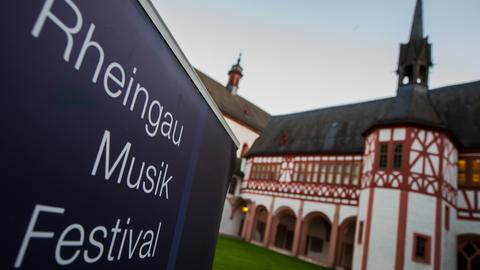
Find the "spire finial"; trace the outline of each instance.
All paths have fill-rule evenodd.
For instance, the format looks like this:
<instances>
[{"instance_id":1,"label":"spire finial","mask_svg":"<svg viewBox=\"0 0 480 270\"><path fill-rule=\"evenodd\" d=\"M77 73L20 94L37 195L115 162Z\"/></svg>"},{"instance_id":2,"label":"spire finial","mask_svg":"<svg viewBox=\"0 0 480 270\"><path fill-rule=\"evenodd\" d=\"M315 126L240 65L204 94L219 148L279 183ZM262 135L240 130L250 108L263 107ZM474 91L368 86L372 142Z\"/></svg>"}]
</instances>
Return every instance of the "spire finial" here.
<instances>
[{"instance_id":1,"label":"spire finial","mask_svg":"<svg viewBox=\"0 0 480 270\"><path fill-rule=\"evenodd\" d=\"M240 51L237 61L237 65L239 65L241 60L242 55L242 51Z\"/></svg>"},{"instance_id":2,"label":"spire finial","mask_svg":"<svg viewBox=\"0 0 480 270\"><path fill-rule=\"evenodd\" d=\"M414 15L411 31L410 40L417 39L422 39L423 37L423 13L422 0L417 0Z\"/></svg>"}]
</instances>

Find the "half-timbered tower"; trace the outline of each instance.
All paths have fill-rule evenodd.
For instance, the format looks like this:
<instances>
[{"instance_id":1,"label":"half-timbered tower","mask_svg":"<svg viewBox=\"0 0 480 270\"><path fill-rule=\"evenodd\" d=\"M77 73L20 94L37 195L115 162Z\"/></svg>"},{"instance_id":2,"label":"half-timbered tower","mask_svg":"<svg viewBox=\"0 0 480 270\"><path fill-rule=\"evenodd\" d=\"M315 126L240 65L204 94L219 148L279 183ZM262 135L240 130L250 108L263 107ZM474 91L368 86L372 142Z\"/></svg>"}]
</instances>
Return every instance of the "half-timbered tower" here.
<instances>
[{"instance_id":1,"label":"half-timbered tower","mask_svg":"<svg viewBox=\"0 0 480 270\"><path fill-rule=\"evenodd\" d=\"M271 249L323 265L348 269L480 269L480 81L434 89L428 89L428 74L432 65L431 45L423 33L422 18L422 0L417 0L409 41L401 45L398 66L398 85L394 97L273 117L249 151L241 195L249 212L241 232L244 239Z\"/></svg>"}]
</instances>

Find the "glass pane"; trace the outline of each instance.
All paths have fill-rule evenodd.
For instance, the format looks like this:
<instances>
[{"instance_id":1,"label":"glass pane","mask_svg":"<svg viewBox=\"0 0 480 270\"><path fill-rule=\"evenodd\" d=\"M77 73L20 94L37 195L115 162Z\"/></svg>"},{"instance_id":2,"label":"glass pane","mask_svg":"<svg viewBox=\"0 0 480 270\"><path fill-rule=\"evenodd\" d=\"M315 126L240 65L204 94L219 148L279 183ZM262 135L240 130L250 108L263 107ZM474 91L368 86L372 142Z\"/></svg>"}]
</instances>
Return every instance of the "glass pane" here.
<instances>
[{"instance_id":1,"label":"glass pane","mask_svg":"<svg viewBox=\"0 0 480 270\"><path fill-rule=\"evenodd\" d=\"M348 183L349 185L350 176L350 172L351 164L346 164L345 167L344 175L343 184L347 185Z\"/></svg>"},{"instance_id":2,"label":"glass pane","mask_svg":"<svg viewBox=\"0 0 480 270\"><path fill-rule=\"evenodd\" d=\"M342 173L343 165L339 164L340 165L337 165L336 181L336 184L340 184L341 182L342 177Z\"/></svg>"},{"instance_id":3,"label":"glass pane","mask_svg":"<svg viewBox=\"0 0 480 270\"><path fill-rule=\"evenodd\" d=\"M324 183L325 181L327 166L324 164L321 165L321 170L320 183Z\"/></svg>"},{"instance_id":4,"label":"glass pane","mask_svg":"<svg viewBox=\"0 0 480 270\"><path fill-rule=\"evenodd\" d=\"M330 185L333 181L334 167L334 166L332 163L329 167L328 175L328 179L327 181Z\"/></svg>"},{"instance_id":5,"label":"glass pane","mask_svg":"<svg viewBox=\"0 0 480 270\"><path fill-rule=\"evenodd\" d=\"M397 143L396 145L395 143L394 150L393 167L395 169L400 169L402 164L402 154L403 146L401 143Z\"/></svg>"},{"instance_id":6,"label":"glass pane","mask_svg":"<svg viewBox=\"0 0 480 270\"><path fill-rule=\"evenodd\" d=\"M387 160L388 148L388 144L384 143L382 144L380 144L379 162L379 164L380 169L385 169L387 166L388 158Z\"/></svg>"},{"instance_id":7,"label":"glass pane","mask_svg":"<svg viewBox=\"0 0 480 270\"><path fill-rule=\"evenodd\" d=\"M476 159L472 160L472 185L479 186L480 186L480 159Z\"/></svg>"},{"instance_id":8,"label":"glass pane","mask_svg":"<svg viewBox=\"0 0 480 270\"><path fill-rule=\"evenodd\" d=\"M466 160L462 159L461 158L458 162L458 171L461 172L465 172L466 170Z\"/></svg>"}]
</instances>

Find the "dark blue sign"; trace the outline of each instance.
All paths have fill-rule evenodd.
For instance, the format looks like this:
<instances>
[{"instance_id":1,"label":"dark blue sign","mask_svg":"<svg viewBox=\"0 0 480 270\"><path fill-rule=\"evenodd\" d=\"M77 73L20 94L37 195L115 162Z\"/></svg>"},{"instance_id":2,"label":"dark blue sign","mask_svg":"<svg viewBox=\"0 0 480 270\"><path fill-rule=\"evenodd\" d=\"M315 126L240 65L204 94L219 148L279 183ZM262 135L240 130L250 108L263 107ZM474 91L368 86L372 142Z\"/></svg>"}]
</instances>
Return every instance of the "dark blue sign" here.
<instances>
[{"instance_id":1,"label":"dark blue sign","mask_svg":"<svg viewBox=\"0 0 480 270\"><path fill-rule=\"evenodd\" d=\"M2 244L1 269L210 269L228 180L231 176L236 146L198 88L198 83L172 44L158 29L159 19L147 14L149 1L87 0L36 0L32 1L6 1L1 4L1 89L0 104L2 119L0 138L1 160L0 164L2 217L1 222Z\"/></svg>"}]
</instances>

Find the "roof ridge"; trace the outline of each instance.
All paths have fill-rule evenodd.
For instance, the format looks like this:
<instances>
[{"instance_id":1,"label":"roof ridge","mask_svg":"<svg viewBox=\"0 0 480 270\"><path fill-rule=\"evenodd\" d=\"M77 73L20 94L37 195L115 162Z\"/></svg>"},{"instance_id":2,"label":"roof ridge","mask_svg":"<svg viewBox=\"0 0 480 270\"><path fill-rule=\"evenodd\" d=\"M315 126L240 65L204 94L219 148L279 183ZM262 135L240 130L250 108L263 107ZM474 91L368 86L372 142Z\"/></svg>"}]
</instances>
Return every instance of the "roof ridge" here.
<instances>
[{"instance_id":1,"label":"roof ridge","mask_svg":"<svg viewBox=\"0 0 480 270\"><path fill-rule=\"evenodd\" d=\"M473 85L480 84L480 80L472 80L474 81L461 82L463 83L455 84L451 84L443 86L441 86L436 88L428 89L431 91L443 90L448 89L467 86L468 85Z\"/></svg>"},{"instance_id":2,"label":"roof ridge","mask_svg":"<svg viewBox=\"0 0 480 270\"><path fill-rule=\"evenodd\" d=\"M371 100L363 101L362 102L350 103L343 104L320 108L302 111L290 113L275 115L271 117L280 117L296 115L317 112L325 110L334 109L358 105L362 105L380 102L382 102L395 98L393 95L392 97L388 97Z\"/></svg>"}]
</instances>

